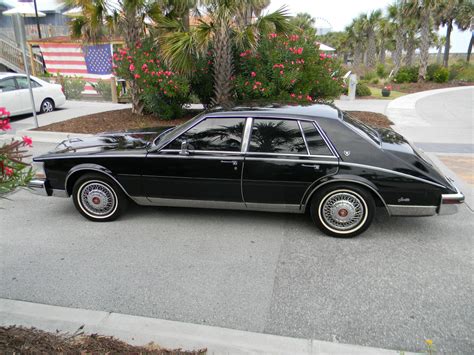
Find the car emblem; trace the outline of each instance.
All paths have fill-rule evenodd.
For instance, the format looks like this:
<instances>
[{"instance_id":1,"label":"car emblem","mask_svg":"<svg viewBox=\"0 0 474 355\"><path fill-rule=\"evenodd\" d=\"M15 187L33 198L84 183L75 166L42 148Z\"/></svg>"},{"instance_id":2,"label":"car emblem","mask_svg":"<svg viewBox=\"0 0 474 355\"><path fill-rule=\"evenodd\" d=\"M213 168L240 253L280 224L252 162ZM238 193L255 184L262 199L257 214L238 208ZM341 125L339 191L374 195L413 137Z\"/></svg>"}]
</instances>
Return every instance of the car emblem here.
<instances>
[{"instance_id":1,"label":"car emblem","mask_svg":"<svg viewBox=\"0 0 474 355\"><path fill-rule=\"evenodd\" d=\"M401 197L398 199L398 202L410 202L410 199L409 198Z\"/></svg>"},{"instance_id":2,"label":"car emblem","mask_svg":"<svg viewBox=\"0 0 474 355\"><path fill-rule=\"evenodd\" d=\"M352 152L348 151L344 150L344 154L345 156L349 156L351 153Z\"/></svg>"}]
</instances>

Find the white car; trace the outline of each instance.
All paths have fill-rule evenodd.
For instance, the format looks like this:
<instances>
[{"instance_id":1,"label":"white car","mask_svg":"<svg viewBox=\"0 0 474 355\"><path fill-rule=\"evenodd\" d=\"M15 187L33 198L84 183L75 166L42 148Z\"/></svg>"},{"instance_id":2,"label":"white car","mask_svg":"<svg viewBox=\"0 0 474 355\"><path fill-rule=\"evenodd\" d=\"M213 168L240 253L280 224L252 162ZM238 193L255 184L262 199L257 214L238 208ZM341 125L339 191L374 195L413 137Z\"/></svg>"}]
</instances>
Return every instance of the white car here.
<instances>
[{"instance_id":1,"label":"white car","mask_svg":"<svg viewBox=\"0 0 474 355\"><path fill-rule=\"evenodd\" d=\"M4 107L9 111L11 116L32 113L27 79L26 75L14 73L0 72L0 107ZM36 112L52 112L55 108L64 104L66 100L62 86L58 84L52 84L35 77L31 75L31 81L35 104Z\"/></svg>"}]
</instances>

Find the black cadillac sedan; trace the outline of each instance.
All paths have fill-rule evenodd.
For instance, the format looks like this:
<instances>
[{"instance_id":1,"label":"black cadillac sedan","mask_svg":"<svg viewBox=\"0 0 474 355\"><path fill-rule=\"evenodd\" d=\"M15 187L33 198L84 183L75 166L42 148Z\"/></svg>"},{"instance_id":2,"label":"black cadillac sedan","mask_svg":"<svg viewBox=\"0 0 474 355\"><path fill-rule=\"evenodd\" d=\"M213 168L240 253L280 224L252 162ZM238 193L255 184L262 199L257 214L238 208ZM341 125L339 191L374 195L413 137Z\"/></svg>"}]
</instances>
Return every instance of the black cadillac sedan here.
<instances>
[{"instance_id":1,"label":"black cadillac sedan","mask_svg":"<svg viewBox=\"0 0 474 355\"><path fill-rule=\"evenodd\" d=\"M43 162L46 178L33 180L29 185L34 191L49 196L72 197L77 210L85 217L93 221L110 221L116 219L131 201L140 205L192 207L302 213L308 213L319 228L329 236L350 237L360 234L371 225L377 206L384 208L391 216L425 216L454 213L464 197L449 178L442 175L429 159L393 130L372 128L353 118L348 114L330 105L315 104L308 106L239 107L229 111L217 110L202 113L184 124L173 128L163 128L150 132L106 133L83 139L75 138L61 142L51 153L35 157L34 162Z\"/></svg>"}]
</instances>

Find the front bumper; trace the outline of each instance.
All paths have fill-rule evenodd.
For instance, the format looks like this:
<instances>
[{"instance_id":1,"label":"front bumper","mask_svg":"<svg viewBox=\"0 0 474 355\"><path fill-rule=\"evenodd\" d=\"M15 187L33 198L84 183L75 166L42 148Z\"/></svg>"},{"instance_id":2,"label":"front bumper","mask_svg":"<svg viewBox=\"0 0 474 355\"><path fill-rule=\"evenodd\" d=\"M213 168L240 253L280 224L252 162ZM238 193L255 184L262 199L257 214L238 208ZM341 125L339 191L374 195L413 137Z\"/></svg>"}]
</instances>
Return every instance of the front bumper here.
<instances>
[{"instance_id":1,"label":"front bumper","mask_svg":"<svg viewBox=\"0 0 474 355\"><path fill-rule=\"evenodd\" d=\"M69 197L68 196L65 190L61 190L53 189L49 186L47 179L43 178L34 178L29 182L27 187L33 193L44 196Z\"/></svg>"}]
</instances>

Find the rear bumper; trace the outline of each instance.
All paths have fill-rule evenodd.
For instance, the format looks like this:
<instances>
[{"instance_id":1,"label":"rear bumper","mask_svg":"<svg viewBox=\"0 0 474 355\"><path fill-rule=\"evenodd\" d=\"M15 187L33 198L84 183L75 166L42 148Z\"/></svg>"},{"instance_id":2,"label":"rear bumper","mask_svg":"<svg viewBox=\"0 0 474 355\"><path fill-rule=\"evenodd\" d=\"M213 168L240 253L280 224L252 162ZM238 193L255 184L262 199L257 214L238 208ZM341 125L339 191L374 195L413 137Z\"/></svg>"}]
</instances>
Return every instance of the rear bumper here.
<instances>
[{"instance_id":1,"label":"rear bumper","mask_svg":"<svg viewBox=\"0 0 474 355\"><path fill-rule=\"evenodd\" d=\"M456 190L456 194L445 194L441 195L441 201L437 211L438 215L449 215L454 214L458 212L459 205L463 203L465 199L465 197L453 183L452 185Z\"/></svg>"},{"instance_id":2,"label":"rear bumper","mask_svg":"<svg viewBox=\"0 0 474 355\"><path fill-rule=\"evenodd\" d=\"M65 190L59 190L50 188L49 184L47 180L48 179L40 178L34 178L28 183L28 187L32 193L44 196L67 197L69 197L68 196Z\"/></svg>"}]
</instances>

